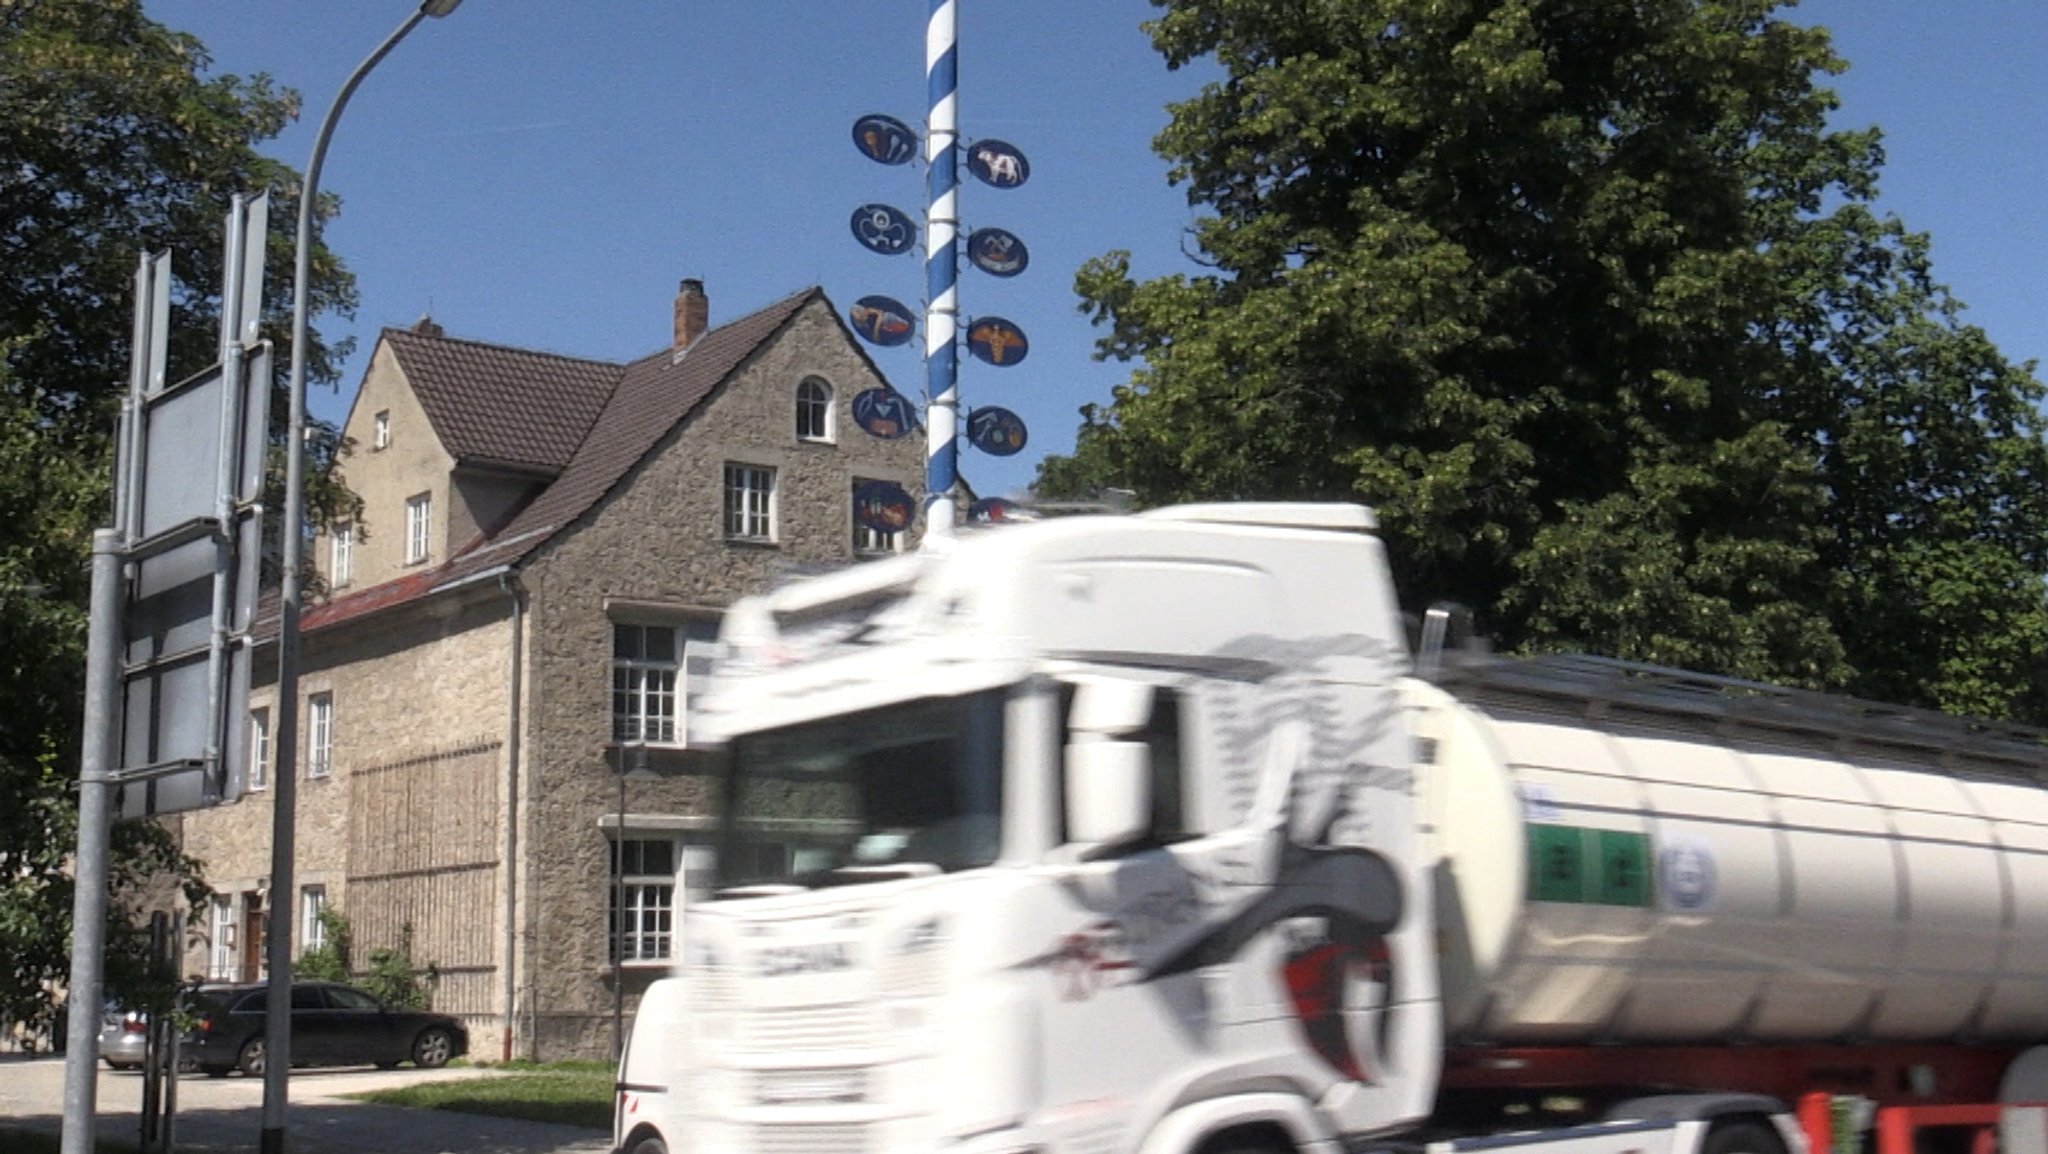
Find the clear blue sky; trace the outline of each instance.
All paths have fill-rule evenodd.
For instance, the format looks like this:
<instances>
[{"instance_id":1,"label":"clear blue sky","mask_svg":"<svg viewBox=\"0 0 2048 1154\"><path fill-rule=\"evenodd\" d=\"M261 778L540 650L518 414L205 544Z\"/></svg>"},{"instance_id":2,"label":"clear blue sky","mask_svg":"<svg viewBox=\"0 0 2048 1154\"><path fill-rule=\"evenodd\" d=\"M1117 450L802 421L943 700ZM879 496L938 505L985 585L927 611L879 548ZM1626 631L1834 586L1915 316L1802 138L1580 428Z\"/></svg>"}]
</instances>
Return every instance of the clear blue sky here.
<instances>
[{"instance_id":1,"label":"clear blue sky","mask_svg":"<svg viewBox=\"0 0 2048 1154\"><path fill-rule=\"evenodd\" d=\"M358 275L362 301L353 324L326 317L322 330L359 340L338 394L315 392L315 414L342 416L380 328L432 315L454 336L622 361L665 347L678 279L704 279L715 324L815 283L843 310L860 296L880 292L919 307L924 283L920 257L871 255L853 242L847 218L861 202L889 202L922 218L922 167L882 168L854 151L849 127L860 114L883 111L917 126L924 116L924 0L470 0L446 20L424 22L362 85L335 133L321 183L345 202L327 238ZM1004 315L1033 341L1025 363L1001 370L962 357L962 402L1011 408L1030 426L1029 447L1006 459L962 448L961 471L984 496L1021 491L1044 453L1070 451L1082 403L1105 401L1125 370L1090 360L1094 332L1074 308L1073 273L1087 257L1129 248L1140 276L1190 269L1179 247L1193 214L1149 146L1170 101L1194 92L1205 72L1169 73L1137 26L1155 11L1145 0L960 0L960 125L964 138L998 137L1021 147L1033 167L1023 188L997 191L963 177L963 226L1009 228L1031 247L1031 269L1002 281L962 266L960 304L966 316ZM1837 79L1843 128L1881 124L1888 140L1882 205L1934 238L1936 269L2010 358L2048 360L2048 297L2039 286L2048 260L2048 3L2023 0L1806 0L1791 17L1832 27L1852 71ZM303 169L318 122L350 71L411 9L410 0L145 0L152 18L200 36L220 73L266 72L304 95L305 115L269 150ZM915 345L873 354L898 388L920 395L925 373Z\"/></svg>"}]
</instances>

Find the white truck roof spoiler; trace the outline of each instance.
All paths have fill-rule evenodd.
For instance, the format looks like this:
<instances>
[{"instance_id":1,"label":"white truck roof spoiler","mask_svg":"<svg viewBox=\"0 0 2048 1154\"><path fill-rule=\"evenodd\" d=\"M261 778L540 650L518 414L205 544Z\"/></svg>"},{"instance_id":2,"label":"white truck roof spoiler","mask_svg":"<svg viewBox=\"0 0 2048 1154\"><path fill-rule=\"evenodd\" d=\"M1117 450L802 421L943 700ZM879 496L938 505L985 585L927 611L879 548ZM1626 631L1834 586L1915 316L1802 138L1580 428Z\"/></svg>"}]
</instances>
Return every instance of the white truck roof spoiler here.
<instances>
[{"instance_id":1,"label":"white truck roof spoiler","mask_svg":"<svg viewBox=\"0 0 2048 1154\"><path fill-rule=\"evenodd\" d=\"M1140 513L1141 517L1164 520L1357 532L1371 532L1378 527L1372 508L1359 504L1335 502L1315 503L1245 502L1190 504L1164 507Z\"/></svg>"}]
</instances>

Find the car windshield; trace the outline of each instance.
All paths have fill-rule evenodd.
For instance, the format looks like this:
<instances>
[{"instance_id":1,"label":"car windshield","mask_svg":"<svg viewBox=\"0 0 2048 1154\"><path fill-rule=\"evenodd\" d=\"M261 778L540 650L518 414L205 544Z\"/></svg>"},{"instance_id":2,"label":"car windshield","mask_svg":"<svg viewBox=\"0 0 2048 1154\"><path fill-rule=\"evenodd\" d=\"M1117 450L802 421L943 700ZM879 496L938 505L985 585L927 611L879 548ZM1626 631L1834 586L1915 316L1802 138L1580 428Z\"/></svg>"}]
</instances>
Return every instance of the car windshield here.
<instances>
[{"instance_id":1,"label":"car windshield","mask_svg":"<svg viewBox=\"0 0 2048 1154\"><path fill-rule=\"evenodd\" d=\"M992 863L1000 849L1003 691L927 699L748 736L735 741L729 763L718 873L721 888L837 884L971 868Z\"/></svg>"}]
</instances>

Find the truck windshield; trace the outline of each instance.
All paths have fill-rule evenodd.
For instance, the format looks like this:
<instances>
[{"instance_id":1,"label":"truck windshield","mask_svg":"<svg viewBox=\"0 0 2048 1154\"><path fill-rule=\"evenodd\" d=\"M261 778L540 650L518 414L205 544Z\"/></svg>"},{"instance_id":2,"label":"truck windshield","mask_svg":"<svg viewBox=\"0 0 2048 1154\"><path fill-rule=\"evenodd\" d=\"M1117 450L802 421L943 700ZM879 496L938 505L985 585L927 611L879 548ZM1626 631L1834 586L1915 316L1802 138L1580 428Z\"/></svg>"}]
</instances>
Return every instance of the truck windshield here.
<instances>
[{"instance_id":1,"label":"truck windshield","mask_svg":"<svg viewBox=\"0 0 2048 1154\"><path fill-rule=\"evenodd\" d=\"M925 699L742 737L731 745L717 869L720 888L837 885L978 867L996 860L1000 847L1004 692L992 691L956 697Z\"/></svg>"}]
</instances>

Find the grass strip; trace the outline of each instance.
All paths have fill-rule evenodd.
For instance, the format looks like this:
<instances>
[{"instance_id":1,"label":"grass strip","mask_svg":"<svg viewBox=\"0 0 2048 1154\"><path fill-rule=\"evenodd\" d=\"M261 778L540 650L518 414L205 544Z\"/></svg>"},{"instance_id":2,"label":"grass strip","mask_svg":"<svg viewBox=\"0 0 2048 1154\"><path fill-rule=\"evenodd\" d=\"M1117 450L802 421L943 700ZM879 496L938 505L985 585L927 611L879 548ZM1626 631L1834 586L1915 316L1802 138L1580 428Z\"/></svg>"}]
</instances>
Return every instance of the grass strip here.
<instances>
[{"instance_id":1,"label":"grass strip","mask_svg":"<svg viewBox=\"0 0 2048 1154\"><path fill-rule=\"evenodd\" d=\"M564 1062L541 1065L510 1064L496 1069L510 1071L487 1077L448 1080L347 1095L361 1101L412 1108L421 1108L561 1124L598 1130L611 1128L615 1068L605 1063Z\"/></svg>"}]
</instances>

